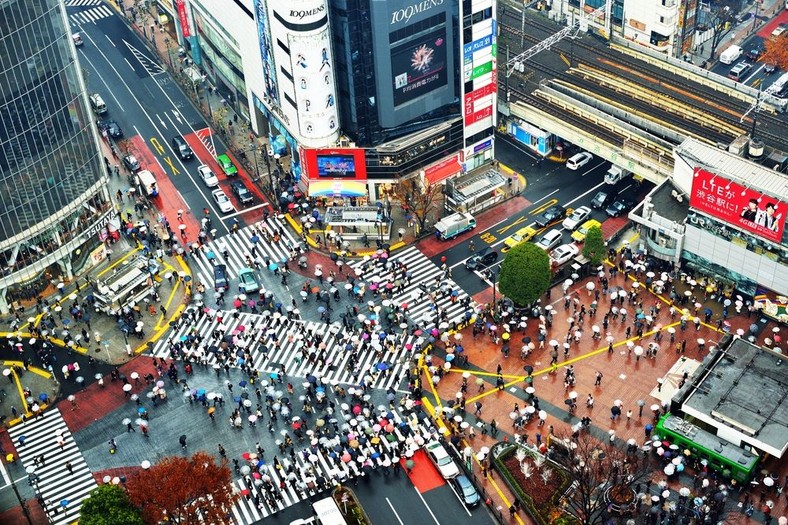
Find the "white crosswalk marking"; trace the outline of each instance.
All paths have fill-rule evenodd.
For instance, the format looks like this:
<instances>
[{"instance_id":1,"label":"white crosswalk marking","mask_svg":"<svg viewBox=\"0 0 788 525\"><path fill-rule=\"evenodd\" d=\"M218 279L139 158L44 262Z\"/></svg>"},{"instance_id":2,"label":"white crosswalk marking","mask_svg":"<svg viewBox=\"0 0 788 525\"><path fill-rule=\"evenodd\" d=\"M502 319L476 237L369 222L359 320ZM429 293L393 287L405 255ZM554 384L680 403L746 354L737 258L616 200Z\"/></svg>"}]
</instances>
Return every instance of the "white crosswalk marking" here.
<instances>
[{"instance_id":1,"label":"white crosswalk marking","mask_svg":"<svg viewBox=\"0 0 788 525\"><path fill-rule=\"evenodd\" d=\"M47 514L52 525L69 524L77 521L82 502L97 485L59 410L55 408L46 411L43 417L11 428L8 432L15 445L24 468L33 467L34 475L38 477L37 487L46 504ZM44 455L44 464L34 465L34 458ZM65 439L62 449L57 442L58 433ZM74 473L69 473L66 466L69 462ZM24 435L24 445L20 445L20 439Z\"/></svg>"},{"instance_id":2,"label":"white crosswalk marking","mask_svg":"<svg viewBox=\"0 0 788 525\"><path fill-rule=\"evenodd\" d=\"M356 477L369 468L386 468L399 461L407 434L420 434L426 441L434 436L431 430L420 424L412 431L410 426L399 427L403 420L397 410L384 415L391 415L395 429L389 433L395 437L391 442L386 437L387 432L383 430L374 444L372 439L361 440L357 449L342 447L338 438L332 438L323 446L297 453L293 462L289 457L281 462L281 470L268 462L259 470L260 478L256 480L251 474L233 482L234 489L242 495L231 511L237 525L251 524L334 486L334 482ZM352 459L346 463L342 458L345 453L352 454ZM347 419L353 418L351 414L346 414Z\"/></svg>"},{"instance_id":3,"label":"white crosswalk marking","mask_svg":"<svg viewBox=\"0 0 788 525\"><path fill-rule=\"evenodd\" d=\"M94 6L98 6L102 5L102 0L67 0L64 2L66 7L75 7Z\"/></svg>"},{"instance_id":4,"label":"white crosswalk marking","mask_svg":"<svg viewBox=\"0 0 788 525\"><path fill-rule=\"evenodd\" d=\"M267 272L271 271L266 267L266 259L281 266L282 261L290 259L291 247L299 246L300 242L278 217L269 217L267 221L261 221L254 225L242 228L235 234L229 234L208 243L194 255L189 261L193 271L193 276L196 281L204 284L208 287L213 284L213 264L225 264L227 268L228 278L237 278L240 270L248 266L246 260L248 256L260 263L260 272ZM283 233L279 242L268 241L261 235L256 233L262 229L264 224L272 239L277 230ZM251 255L254 247L257 256ZM259 239L253 243L253 238Z\"/></svg>"},{"instance_id":5,"label":"white crosswalk marking","mask_svg":"<svg viewBox=\"0 0 788 525\"><path fill-rule=\"evenodd\" d=\"M385 287L386 283L395 285L389 299L397 306L408 305L407 313L414 325L424 328L432 328L443 322L449 323L462 321L468 308L463 306L463 302L469 300L467 294L451 278L444 278L444 272L415 247L411 246L401 251L394 252L384 264L375 260L351 262L350 266L367 288L367 298L373 286ZM396 262L402 263L411 277L410 281L404 276L402 271L396 269ZM443 312L445 316L438 322L438 312ZM382 298L379 294L374 300L379 303ZM430 292L434 292L434 303L430 297ZM402 286L395 286L398 281Z\"/></svg>"},{"instance_id":6,"label":"white crosswalk marking","mask_svg":"<svg viewBox=\"0 0 788 525\"><path fill-rule=\"evenodd\" d=\"M81 24L92 23L102 19L110 17L114 14L107 6L99 5L100 6L94 7L71 14L70 17L71 21L77 24Z\"/></svg>"},{"instance_id":7,"label":"white crosswalk marking","mask_svg":"<svg viewBox=\"0 0 788 525\"><path fill-rule=\"evenodd\" d=\"M363 379L376 388L396 388L407 369L410 358L420 347L423 339L410 335L392 335L385 339L393 344L387 347L376 342L367 344L347 332L339 325L314 322L294 321L261 314L219 312L214 315L201 314L194 308L196 319L189 321L184 317L165 339L160 339L154 346L152 354L157 357L171 357L173 345L183 344L188 350L194 340L201 339L203 343L195 345L194 356L205 355L209 366L225 362L217 357L218 340L213 335L218 329L220 337L239 334L243 340L237 348L236 355L245 347L251 366L265 375L278 371L284 365L287 376L304 377L315 374L332 383L358 385ZM311 340L310 333L320 335L322 342L307 347L305 342ZM236 367L239 363L235 358L230 364ZM325 356L325 361L318 360L321 354ZM379 334L372 334L372 339L379 338ZM355 366L350 366L351 359L355 359Z\"/></svg>"}]
</instances>

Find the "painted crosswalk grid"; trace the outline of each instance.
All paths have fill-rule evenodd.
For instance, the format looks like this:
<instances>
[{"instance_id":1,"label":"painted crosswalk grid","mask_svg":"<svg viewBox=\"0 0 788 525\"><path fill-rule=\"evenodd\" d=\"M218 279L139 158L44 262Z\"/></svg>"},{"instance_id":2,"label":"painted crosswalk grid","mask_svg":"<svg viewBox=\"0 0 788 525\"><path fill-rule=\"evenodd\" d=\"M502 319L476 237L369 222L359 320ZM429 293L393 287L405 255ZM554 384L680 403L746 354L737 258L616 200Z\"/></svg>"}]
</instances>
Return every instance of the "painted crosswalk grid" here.
<instances>
[{"instance_id":1,"label":"painted crosswalk grid","mask_svg":"<svg viewBox=\"0 0 788 525\"><path fill-rule=\"evenodd\" d=\"M8 432L16 447L20 460L35 482L33 486L43 499L49 522L56 525L74 523L78 518L82 502L97 485L59 410L55 408L44 411L43 416L11 428ZM43 461L36 460L43 457ZM67 466L71 467L70 473Z\"/></svg>"},{"instance_id":2,"label":"painted crosswalk grid","mask_svg":"<svg viewBox=\"0 0 788 525\"><path fill-rule=\"evenodd\" d=\"M289 320L283 316L243 312L233 313L218 311L204 312L193 307L165 338L158 341L151 352L157 357L172 357L174 347L183 346L179 356L187 355L198 361L204 360L209 365L223 365L226 360L219 357L218 345L229 337L237 348L230 360L230 365L239 366L240 359L264 375L280 371L283 367L288 376L303 377L318 375L330 383L358 385L362 382L377 388L396 388L406 372L409 361L421 347L423 339L414 335L386 334L382 340L379 331L366 335L347 331L339 325L309 321Z\"/></svg>"},{"instance_id":3,"label":"painted crosswalk grid","mask_svg":"<svg viewBox=\"0 0 788 525\"><path fill-rule=\"evenodd\" d=\"M284 261L291 259L293 249L299 246L300 242L278 217L270 217L265 221L261 221L254 225L242 228L234 234L227 235L207 243L193 254L189 261L192 267L195 280L208 286L213 284L214 274L213 268L215 264L226 264L229 279L237 278L240 270L256 262L262 270L267 271L268 263L280 264Z\"/></svg>"},{"instance_id":4,"label":"painted crosswalk grid","mask_svg":"<svg viewBox=\"0 0 788 525\"><path fill-rule=\"evenodd\" d=\"M440 268L415 247L411 247L393 253L390 258L378 260L362 260L351 262L350 266L367 289L367 296L376 289L389 287L388 299L396 306L407 305L407 314L414 325L425 328L432 328L445 323L446 326L464 320L471 304L469 296L452 279L446 277L444 271ZM382 294L373 296L376 303L385 300ZM397 269L397 263L401 263L406 268L405 272Z\"/></svg>"},{"instance_id":5,"label":"painted crosswalk grid","mask_svg":"<svg viewBox=\"0 0 788 525\"><path fill-rule=\"evenodd\" d=\"M104 5L98 5L88 9L84 9L70 14L69 17L72 22L78 25L81 24L93 23L99 20L113 16L113 13L111 9Z\"/></svg>"}]
</instances>

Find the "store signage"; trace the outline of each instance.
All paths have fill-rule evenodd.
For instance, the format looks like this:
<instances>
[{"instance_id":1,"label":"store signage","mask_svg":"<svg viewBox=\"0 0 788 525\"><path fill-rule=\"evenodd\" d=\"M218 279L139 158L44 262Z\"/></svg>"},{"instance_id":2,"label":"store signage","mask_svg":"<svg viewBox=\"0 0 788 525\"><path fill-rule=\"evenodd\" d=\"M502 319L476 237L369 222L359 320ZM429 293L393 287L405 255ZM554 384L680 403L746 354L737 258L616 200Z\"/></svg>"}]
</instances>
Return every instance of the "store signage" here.
<instances>
[{"instance_id":1,"label":"store signage","mask_svg":"<svg viewBox=\"0 0 788 525\"><path fill-rule=\"evenodd\" d=\"M89 238L95 235L99 234L109 225L111 221L116 215L115 211L110 211L82 233L84 237Z\"/></svg>"},{"instance_id":2,"label":"store signage","mask_svg":"<svg viewBox=\"0 0 788 525\"><path fill-rule=\"evenodd\" d=\"M187 12L186 9L186 0L176 0L176 4L177 10L182 32L184 38L188 38L192 36Z\"/></svg>"},{"instance_id":3,"label":"store signage","mask_svg":"<svg viewBox=\"0 0 788 525\"><path fill-rule=\"evenodd\" d=\"M392 25L402 22L409 22L412 17L416 15L430 10L435 7L442 6L445 0L423 0L401 9L399 9L391 13L391 25Z\"/></svg>"},{"instance_id":4,"label":"store signage","mask_svg":"<svg viewBox=\"0 0 788 525\"><path fill-rule=\"evenodd\" d=\"M474 53L483 49L493 44L493 35L487 35L470 43L465 45L463 51L465 60L471 59L473 54Z\"/></svg>"},{"instance_id":5,"label":"store signage","mask_svg":"<svg viewBox=\"0 0 788 525\"><path fill-rule=\"evenodd\" d=\"M493 115L493 106L491 105L469 114L466 113L465 118L465 125L466 127L474 124L484 119Z\"/></svg>"},{"instance_id":6,"label":"store signage","mask_svg":"<svg viewBox=\"0 0 788 525\"><path fill-rule=\"evenodd\" d=\"M695 168L690 197L690 206L698 210L767 239L777 243L781 243L788 207L788 203L784 202L701 169Z\"/></svg>"}]
</instances>

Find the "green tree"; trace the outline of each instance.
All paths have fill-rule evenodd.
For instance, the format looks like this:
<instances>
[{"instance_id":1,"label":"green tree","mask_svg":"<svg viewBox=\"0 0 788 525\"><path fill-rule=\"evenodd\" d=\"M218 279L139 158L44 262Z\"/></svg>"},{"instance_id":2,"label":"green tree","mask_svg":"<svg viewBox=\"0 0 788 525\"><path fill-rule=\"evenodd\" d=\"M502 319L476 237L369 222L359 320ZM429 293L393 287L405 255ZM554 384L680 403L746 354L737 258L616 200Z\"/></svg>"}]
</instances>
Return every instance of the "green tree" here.
<instances>
[{"instance_id":1,"label":"green tree","mask_svg":"<svg viewBox=\"0 0 788 525\"><path fill-rule=\"evenodd\" d=\"M596 225L588 230L583 246L582 252L584 256L590 259L592 265L595 266L599 265L603 259L606 253L606 248L604 238L603 239L601 228Z\"/></svg>"},{"instance_id":2,"label":"green tree","mask_svg":"<svg viewBox=\"0 0 788 525\"><path fill-rule=\"evenodd\" d=\"M80 525L143 525L143 519L140 511L132 505L125 490L117 485L101 485L89 493L89 497L82 502L79 521Z\"/></svg>"},{"instance_id":3,"label":"green tree","mask_svg":"<svg viewBox=\"0 0 788 525\"><path fill-rule=\"evenodd\" d=\"M546 251L531 243L523 243L508 251L500 269L498 284L501 294L509 298L518 306L526 306L532 304L549 288L551 279L551 267L549 257Z\"/></svg>"}]
</instances>

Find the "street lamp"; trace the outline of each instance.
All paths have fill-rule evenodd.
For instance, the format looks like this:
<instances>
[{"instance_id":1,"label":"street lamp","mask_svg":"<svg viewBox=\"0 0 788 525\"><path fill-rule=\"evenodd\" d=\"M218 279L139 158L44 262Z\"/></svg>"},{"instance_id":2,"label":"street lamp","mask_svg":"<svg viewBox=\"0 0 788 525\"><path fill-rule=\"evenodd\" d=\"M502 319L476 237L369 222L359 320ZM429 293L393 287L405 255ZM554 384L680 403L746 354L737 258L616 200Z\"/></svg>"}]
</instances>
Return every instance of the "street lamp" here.
<instances>
[{"instance_id":1,"label":"street lamp","mask_svg":"<svg viewBox=\"0 0 788 525\"><path fill-rule=\"evenodd\" d=\"M497 275L494 270L490 269L489 274L492 281L493 295L492 309L493 319L497 318L496 317L496 297L497 279Z\"/></svg>"},{"instance_id":2,"label":"street lamp","mask_svg":"<svg viewBox=\"0 0 788 525\"><path fill-rule=\"evenodd\" d=\"M253 155L253 161L256 175L255 182L258 182L260 179L259 167L258 166L256 156L256 144L253 140L250 145L250 149Z\"/></svg>"},{"instance_id":3,"label":"street lamp","mask_svg":"<svg viewBox=\"0 0 788 525\"><path fill-rule=\"evenodd\" d=\"M171 69L173 68L173 63L171 51L171 41L169 37L165 37L164 40L166 47L167 47L168 59Z\"/></svg>"}]
</instances>

